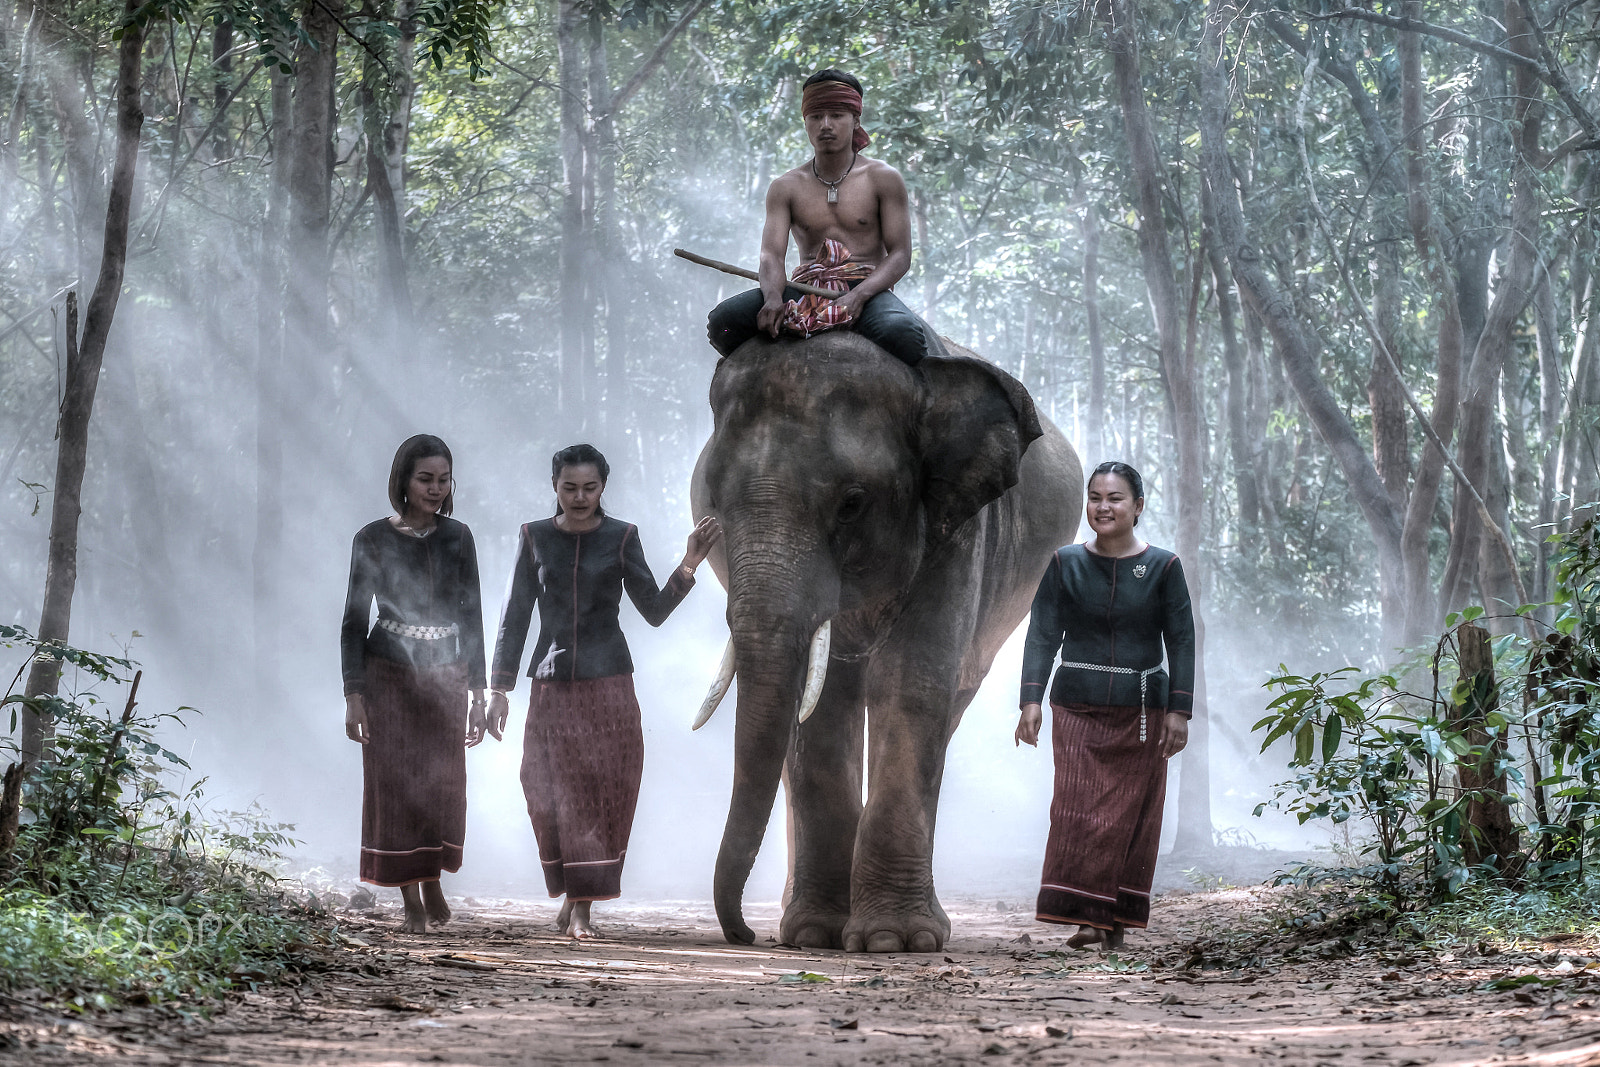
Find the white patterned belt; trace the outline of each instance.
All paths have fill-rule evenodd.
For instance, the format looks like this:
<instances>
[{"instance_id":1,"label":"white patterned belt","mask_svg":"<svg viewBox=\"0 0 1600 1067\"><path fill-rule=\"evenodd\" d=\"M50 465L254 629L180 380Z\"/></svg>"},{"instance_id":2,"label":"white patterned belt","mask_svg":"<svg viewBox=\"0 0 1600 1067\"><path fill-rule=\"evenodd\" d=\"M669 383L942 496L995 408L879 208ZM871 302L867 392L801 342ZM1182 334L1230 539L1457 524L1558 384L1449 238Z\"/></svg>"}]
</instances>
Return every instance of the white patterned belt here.
<instances>
[{"instance_id":1,"label":"white patterned belt","mask_svg":"<svg viewBox=\"0 0 1600 1067\"><path fill-rule=\"evenodd\" d=\"M430 641L444 639L456 636L459 631L458 625L453 623L447 626L423 626L406 624L381 617L376 622L377 627L403 637Z\"/></svg>"},{"instance_id":2,"label":"white patterned belt","mask_svg":"<svg viewBox=\"0 0 1600 1067\"><path fill-rule=\"evenodd\" d=\"M1088 663L1063 661L1062 666L1071 668L1123 675L1137 675L1140 682L1140 719L1139 740L1142 745L1147 739L1146 692L1148 677L1162 669L1159 665L1145 670Z\"/></svg>"}]
</instances>

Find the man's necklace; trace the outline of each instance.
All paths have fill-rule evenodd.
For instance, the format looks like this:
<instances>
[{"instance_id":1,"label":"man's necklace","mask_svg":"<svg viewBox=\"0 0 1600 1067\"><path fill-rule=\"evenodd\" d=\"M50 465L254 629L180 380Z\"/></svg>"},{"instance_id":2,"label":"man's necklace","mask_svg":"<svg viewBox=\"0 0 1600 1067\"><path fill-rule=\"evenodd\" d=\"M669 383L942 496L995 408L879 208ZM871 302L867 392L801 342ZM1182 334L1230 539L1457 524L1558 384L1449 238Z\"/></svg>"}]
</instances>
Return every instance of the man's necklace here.
<instances>
[{"instance_id":1,"label":"man's necklace","mask_svg":"<svg viewBox=\"0 0 1600 1067\"><path fill-rule=\"evenodd\" d=\"M853 152L851 162L842 176L838 179L831 182L821 177L817 170L815 155L811 162L811 169L816 180L828 187L827 202L833 204L838 203L838 186L846 179L853 169L858 153Z\"/></svg>"}]
</instances>

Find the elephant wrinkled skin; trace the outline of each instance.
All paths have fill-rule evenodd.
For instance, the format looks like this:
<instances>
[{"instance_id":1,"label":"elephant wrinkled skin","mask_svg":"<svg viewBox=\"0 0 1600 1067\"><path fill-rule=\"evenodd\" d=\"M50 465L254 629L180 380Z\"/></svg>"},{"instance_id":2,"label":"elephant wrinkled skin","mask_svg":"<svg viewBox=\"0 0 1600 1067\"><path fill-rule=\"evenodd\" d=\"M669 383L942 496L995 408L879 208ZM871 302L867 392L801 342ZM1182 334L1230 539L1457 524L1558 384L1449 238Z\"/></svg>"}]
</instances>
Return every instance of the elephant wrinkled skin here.
<instances>
[{"instance_id":1,"label":"elephant wrinkled skin","mask_svg":"<svg viewBox=\"0 0 1600 1067\"><path fill-rule=\"evenodd\" d=\"M717 515L726 534L710 561L729 593L728 616L737 674L734 784L715 874L714 899L724 935L737 944L755 939L742 917L742 895L782 779L789 802L790 858L781 940L802 946L876 952L939 950L950 926L935 894L931 865L937 804L947 744L1000 647L1026 615L1051 552L1074 537L1083 491L1081 464L1060 431L1040 418L1022 385L998 368L946 341L950 355L909 368L853 333L840 330L801 340L753 339L719 363L710 389L715 429L697 464L692 491L695 516ZM832 620L826 680L814 712L803 725L796 721L813 634ZM862 738L870 708L870 752ZM869 798L861 803L864 760Z\"/></svg>"}]
</instances>

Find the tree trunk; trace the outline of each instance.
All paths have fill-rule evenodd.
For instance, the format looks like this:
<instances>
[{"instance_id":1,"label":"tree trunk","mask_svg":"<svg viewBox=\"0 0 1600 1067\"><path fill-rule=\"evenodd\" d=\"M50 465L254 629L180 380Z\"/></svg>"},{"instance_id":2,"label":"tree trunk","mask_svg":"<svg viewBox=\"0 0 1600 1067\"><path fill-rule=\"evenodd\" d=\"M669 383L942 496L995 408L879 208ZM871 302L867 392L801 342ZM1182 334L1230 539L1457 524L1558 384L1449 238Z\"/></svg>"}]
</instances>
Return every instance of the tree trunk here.
<instances>
[{"instance_id":1,"label":"tree trunk","mask_svg":"<svg viewBox=\"0 0 1600 1067\"><path fill-rule=\"evenodd\" d=\"M1249 432L1249 392L1245 354L1240 345L1234 300L1232 276L1216 237L1215 207L1208 189L1202 185L1201 194L1205 253L1213 279L1221 324L1222 342L1227 378L1226 413L1228 425L1229 454L1233 471L1240 527L1252 535L1259 531L1261 516L1261 502Z\"/></svg>"},{"instance_id":2,"label":"tree trunk","mask_svg":"<svg viewBox=\"0 0 1600 1067\"><path fill-rule=\"evenodd\" d=\"M1430 423L1434 433L1447 449L1451 446L1458 412L1463 339L1462 311L1458 299L1458 281L1450 269L1433 215L1426 155L1429 141L1422 87L1420 44L1416 33L1401 32L1398 37L1401 73L1402 126L1404 131L1407 214L1414 240L1436 301L1431 312L1437 336L1436 377ZM1404 643L1409 646L1422 642L1438 623L1438 611L1433 593L1430 546L1436 506L1446 460L1438 448L1424 445L1406 509L1402 537L1405 580L1405 612ZM1407 0L1406 13L1411 18L1421 18L1420 0Z\"/></svg>"},{"instance_id":3,"label":"tree trunk","mask_svg":"<svg viewBox=\"0 0 1600 1067\"><path fill-rule=\"evenodd\" d=\"M270 176L258 254L257 305L255 543L252 554L254 669L258 699L270 707L282 690L283 616L279 595L286 571L282 552L283 500L283 423L287 415L284 405L283 372L284 342L283 260L291 152L292 101L290 76L275 68L270 71Z\"/></svg>"},{"instance_id":4,"label":"tree trunk","mask_svg":"<svg viewBox=\"0 0 1600 1067\"><path fill-rule=\"evenodd\" d=\"M1463 698L1452 709L1452 724L1480 754L1463 757L1457 767L1461 791L1489 794L1468 802L1462 843L1468 865L1478 865L1496 857L1499 869L1506 872L1519 855L1519 836L1508 804L1502 799L1507 793L1506 775L1495 771L1496 763L1508 757L1504 727L1492 736L1486 724L1486 715L1496 710L1499 701L1489 632L1468 623L1457 631L1460 673L1457 691Z\"/></svg>"},{"instance_id":5,"label":"tree trunk","mask_svg":"<svg viewBox=\"0 0 1600 1067\"><path fill-rule=\"evenodd\" d=\"M1099 287L1099 263L1100 229L1095 205L1089 205L1083 210L1082 227L1084 241L1083 294L1088 338L1090 379L1089 385L1086 445L1089 469L1108 458L1105 441L1105 415L1106 359L1100 320Z\"/></svg>"},{"instance_id":6,"label":"tree trunk","mask_svg":"<svg viewBox=\"0 0 1600 1067\"><path fill-rule=\"evenodd\" d=\"M1532 600L1536 603L1544 603L1549 597L1549 547L1544 539L1555 521L1559 455L1560 419L1563 404L1560 339L1553 283L1547 277L1539 286L1535 301L1539 384L1537 520L1539 535L1535 540L1534 548Z\"/></svg>"},{"instance_id":7,"label":"tree trunk","mask_svg":"<svg viewBox=\"0 0 1600 1067\"><path fill-rule=\"evenodd\" d=\"M1134 185L1141 262L1158 335L1160 365L1171 407L1176 455L1177 554L1185 560L1198 626L1203 578L1198 544L1204 527L1203 408L1200 400L1192 344L1185 344L1184 303L1173 268L1163 201L1164 174L1144 97L1138 45L1137 0L1110 0L1108 36ZM1209 847L1212 843L1207 736L1203 706L1197 698L1188 749L1184 752L1178 836L1183 847ZM1203 671L1203 657L1197 641L1197 672Z\"/></svg>"},{"instance_id":8,"label":"tree trunk","mask_svg":"<svg viewBox=\"0 0 1600 1067\"><path fill-rule=\"evenodd\" d=\"M1466 378L1458 461L1468 481L1488 500L1486 480L1494 475L1490 449L1503 447L1500 435L1493 430L1500 375L1515 343L1515 329L1531 299L1539 257L1541 196L1536 162L1540 157L1543 105L1538 99L1540 84L1528 68L1518 65L1514 73L1512 200L1505 269L1499 278ZM1459 606L1468 585L1466 576L1478 565L1483 529L1475 506L1460 488L1451 537L1451 556L1458 569L1446 610ZM1509 46L1520 54L1534 57L1538 52L1519 0L1505 0L1505 23ZM1501 570L1478 570L1486 598L1516 600ZM1489 609L1491 613L1519 606L1513 603Z\"/></svg>"},{"instance_id":9,"label":"tree trunk","mask_svg":"<svg viewBox=\"0 0 1600 1067\"><path fill-rule=\"evenodd\" d=\"M557 43L559 98L559 147L562 163L563 189L560 207L559 296L559 369L557 406L569 430L580 429L585 410L584 385L588 374L584 362L585 326L593 317L588 301L588 255L583 196L586 186L584 141L586 84L583 70L585 6L577 0L557 0Z\"/></svg>"},{"instance_id":10,"label":"tree trunk","mask_svg":"<svg viewBox=\"0 0 1600 1067\"><path fill-rule=\"evenodd\" d=\"M1217 230L1241 293L1271 334L1291 385L1306 413L1335 460L1371 532L1378 554L1381 587L1387 590L1386 602L1391 601L1403 575L1400 519L1372 459L1339 402L1323 380L1311 336L1301 328L1291 297L1279 290L1263 266L1261 252L1251 240L1240 203L1226 141L1229 105L1222 47L1224 28L1238 13L1234 0L1209 0L1202 46L1200 128L1202 137L1201 176L1210 187L1216 208Z\"/></svg>"},{"instance_id":11,"label":"tree trunk","mask_svg":"<svg viewBox=\"0 0 1600 1067\"><path fill-rule=\"evenodd\" d=\"M285 146L289 157L288 202L287 351L303 361L321 360L328 349L328 300L331 259L329 241L338 29L335 16L342 7L341 0L307 0L301 24L307 37L296 65L291 126ZM320 395L286 396L283 412L296 411L315 417ZM321 381L324 377L314 362L304 362L284 375L284 383Z\"/></svg>"},{"instance_id":12,"label":"tree trunk","mask_svg":"<svg viewBox=\"0 0 1600 1067\"><path fill-rule=\"evenodd\" d=\"M363 58L362 94L368 188L372 197L379 240L380 314L393 351L410 357L414 338L413 307L407 275L405 240L405 157L415 85L413 74L417 25L414 18L415 0L401 0L397 20L399 32L387 54L388 71L370 53Z\"/></svg>"},{"instance_id":13,"label":"tree trunk","mask_svg":"<svg viewBox=\"0 0 1600 1067\"><path fill-rule=\"evenodd\" d=\"M124 279L128 237L143 116L140 103L144 30L142 24L132 17L139 7L137 0L127 0L123 35L119 44L116 102L117 127L116 152L107 200L100 269L87 309L81 346L76 343L77 308L75 296L68 295L68 368L58 433L59 440L44 596L38 635L42 641L67 642L77 571L78 530L91 415L103 357ZM33 664L25 689L26 697L55 696L59 686L61 660L40 655ZM22 714L21 755L25 764L41 757L49 724L25 707Z\"/></svg>"}]
</instances>

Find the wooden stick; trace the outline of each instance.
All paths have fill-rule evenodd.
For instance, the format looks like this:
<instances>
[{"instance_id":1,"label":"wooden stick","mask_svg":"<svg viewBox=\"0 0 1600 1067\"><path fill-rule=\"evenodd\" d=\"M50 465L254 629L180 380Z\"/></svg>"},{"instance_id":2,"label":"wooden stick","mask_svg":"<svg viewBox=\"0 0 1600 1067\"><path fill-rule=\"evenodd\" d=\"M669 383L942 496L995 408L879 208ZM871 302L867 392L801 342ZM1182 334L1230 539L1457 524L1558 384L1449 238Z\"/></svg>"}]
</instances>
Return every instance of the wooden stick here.
<instances>
[{"instance_id":1,"label":"wooden stick","mask_svg":"<svg viewBox=\"0 0 1600 1067\"><path fill-rule=\"evenodd\" d=\"M674 255L694 263L732 275L760 282L759 273L732 264L703 257L681 248L675 248ZM836 291L800 282L786 281L786 286L808 294L833 299L843 295L842 291Z\"/></svg>"}]
</instances>

